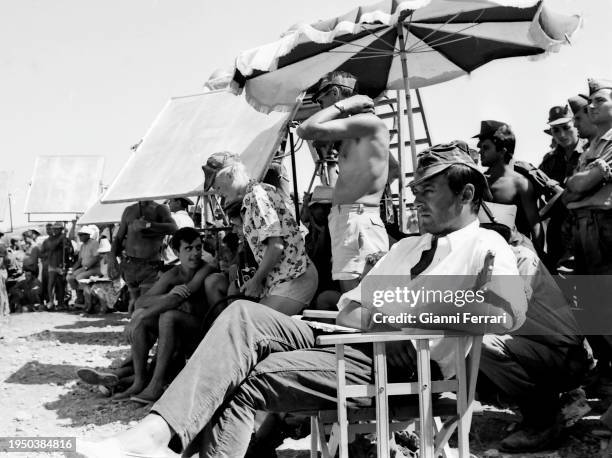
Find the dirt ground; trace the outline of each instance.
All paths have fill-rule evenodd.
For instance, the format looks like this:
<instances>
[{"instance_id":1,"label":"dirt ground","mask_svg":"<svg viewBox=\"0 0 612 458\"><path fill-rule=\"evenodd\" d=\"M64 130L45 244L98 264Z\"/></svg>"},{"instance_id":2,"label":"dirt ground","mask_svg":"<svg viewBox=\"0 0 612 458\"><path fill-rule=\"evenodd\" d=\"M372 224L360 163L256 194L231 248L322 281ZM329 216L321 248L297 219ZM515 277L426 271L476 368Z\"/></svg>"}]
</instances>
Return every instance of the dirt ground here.
<instances>
[{"instance_id":1,"label":"dirt ground","mask_svg":"<svg viewBox=\"0 0 612 458\"><path fill-rule=\"evenodd\" d=\"M121 334L127 319L127 315L118 313L98 316L87 316L74 312L40 312L12 315L0 322L0 436L102 438L126 429L147 414L147 408L132 402L114 403L90 386L78 381L74 372L80 367L106 368L117 363L129 350ZM566 430L557 450L522 456L545 457L585 457L612 456L612 447L608 448L610 433L599 421L603 406L594 400L591 404L593 410L573 427ZM499 440L507 434L506 430L518 419L512 412L479 405L474 417L471 436L471 451L478 457L501 457L518 456L498 453ZM308 438L298 441L287 440L277 452L280 457L307 457ZM0 449L0 456L10 457L75 456L77 454L5 453Z\"/></svg>"}]
</instances>

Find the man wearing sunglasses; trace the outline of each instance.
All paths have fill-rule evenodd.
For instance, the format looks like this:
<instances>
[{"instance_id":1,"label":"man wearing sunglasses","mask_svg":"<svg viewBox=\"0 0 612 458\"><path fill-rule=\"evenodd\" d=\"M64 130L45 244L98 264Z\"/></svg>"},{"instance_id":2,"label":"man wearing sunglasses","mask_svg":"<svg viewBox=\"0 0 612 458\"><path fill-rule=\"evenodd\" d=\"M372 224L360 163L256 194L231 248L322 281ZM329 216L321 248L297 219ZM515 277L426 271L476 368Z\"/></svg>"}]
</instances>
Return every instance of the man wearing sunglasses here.
<instances>
[{"instance_id":1,"label":"man wearing sunglasses","mask_svg":"<svg viewBox=\"0 0 612 458\"><path fill-rule=\"evenodd\" d=\"M387 233L380 217L379 204L388 177L389 163L389 132L383 121L374 114L374 103L368 96L357 95L357 80L350 74L339 70L328 74L319 81L313 100L321 106L321 110L302 123L297 132L301 138L321 142L341 142L338 157L339 175L334 189L329 224L332 246L332 279L340 281L341 291L348 291L359 283L367 255L381 251L388 251L389 245Z\"/></svg>"}]
</instances>

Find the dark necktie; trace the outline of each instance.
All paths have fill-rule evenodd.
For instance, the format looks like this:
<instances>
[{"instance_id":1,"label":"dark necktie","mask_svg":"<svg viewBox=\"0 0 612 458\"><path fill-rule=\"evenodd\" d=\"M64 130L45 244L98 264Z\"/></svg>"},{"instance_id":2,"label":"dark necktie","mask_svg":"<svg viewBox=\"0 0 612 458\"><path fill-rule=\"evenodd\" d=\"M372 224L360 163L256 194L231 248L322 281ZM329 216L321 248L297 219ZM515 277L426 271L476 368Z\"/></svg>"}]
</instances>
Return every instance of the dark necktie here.
<instances>
[{"instance_id":1,"label":"dark necktie","mask_svg":"<svg viewBox=\"0 0 612 458\"><path fill-rule=\"evenodd\" d=\"M433 261L438 242L438 237L433 236L430 248L422 252L421 257L417 263L411 269L410 273L412 279L419 275L426 270Z\"/></svg>"}]
</instances>

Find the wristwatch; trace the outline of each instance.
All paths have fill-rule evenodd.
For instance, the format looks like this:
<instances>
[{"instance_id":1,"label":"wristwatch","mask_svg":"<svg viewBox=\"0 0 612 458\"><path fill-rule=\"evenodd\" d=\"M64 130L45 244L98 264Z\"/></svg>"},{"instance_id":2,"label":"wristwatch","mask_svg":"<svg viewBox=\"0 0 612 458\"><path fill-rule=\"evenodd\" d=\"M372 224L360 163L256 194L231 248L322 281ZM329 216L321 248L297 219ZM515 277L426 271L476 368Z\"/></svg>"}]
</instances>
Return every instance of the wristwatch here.
<instances>
[{"instance_id":1,"label":"wristwatch","mask_svg":"<svg viewBox=\"0 0 612 458\"><path fill-rule=\"evenodd\" d=\"M337 103L336 102L333 106L338 110L339 110L340 114L344 115L347 114L347 113L344 107L343 107Z\"/></svg>"}]
</instances>

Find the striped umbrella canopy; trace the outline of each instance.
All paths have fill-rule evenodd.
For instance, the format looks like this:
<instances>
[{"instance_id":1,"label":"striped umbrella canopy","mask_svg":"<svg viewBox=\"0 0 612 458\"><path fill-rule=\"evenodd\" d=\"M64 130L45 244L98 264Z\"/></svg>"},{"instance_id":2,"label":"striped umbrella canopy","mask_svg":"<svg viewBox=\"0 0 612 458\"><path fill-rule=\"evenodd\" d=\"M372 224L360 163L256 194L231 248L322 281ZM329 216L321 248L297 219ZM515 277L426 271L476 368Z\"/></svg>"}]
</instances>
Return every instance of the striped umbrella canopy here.
<instances>
[{"instance_id":1,"label":"striped umbrella canopy","mask_svg":"<svg viewBox=\"0 0 612 458\"><path fill-rule=\"evenodd\" d=\"M287 111L293 107L297 98L327 73L336 70L348 71L358 79L359 92L375 98L387 89L405 89L411 160L413 168L417 162L410 89L424 87L453 79L471 72L492 60L520 56L535 56L557 51L581 25L580 17L555 14L545 8L543 0L384 0L374 5L359 7L341 16L311 24L298 24L285 33L278 41L243 52L236 60L234 76L230 86L236 94L246 88L246 98L256 109L266 112L273 110ZM404 185L408 162L403 141L400 141L398 156L401 171L399 182L400 204L400 221L405 221L406 196Z\"/></svg>"},{"instance_id":2,"label":"striped umbrella canopy","mask_svg":"<svg viewBox=\"0 0 612 458\"><path fill-rule=\"evenodd\" d=\"M557 50L580 25L580 17L555 14L544 7L543 1L529 0L385 0L372 5L359 7L341 16L311 24L298 24L285 33L278 41L241 53L236 60L232 88L236 93L245 88L248 101L260 111L287 110L294 106L296 98L325 74L334 70L344 70L357 76L360 92L375 97L387 89L419 88L446 81L469 73L494 59L538 55Z\"/></svg>"}]
</instances>

